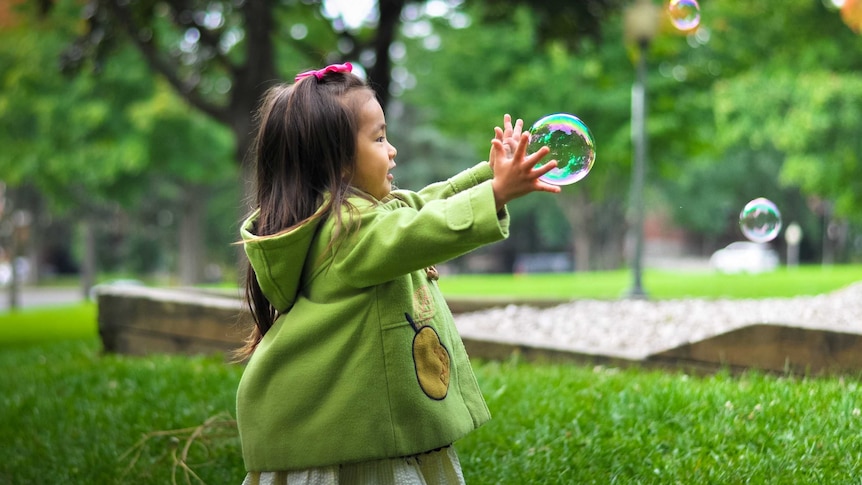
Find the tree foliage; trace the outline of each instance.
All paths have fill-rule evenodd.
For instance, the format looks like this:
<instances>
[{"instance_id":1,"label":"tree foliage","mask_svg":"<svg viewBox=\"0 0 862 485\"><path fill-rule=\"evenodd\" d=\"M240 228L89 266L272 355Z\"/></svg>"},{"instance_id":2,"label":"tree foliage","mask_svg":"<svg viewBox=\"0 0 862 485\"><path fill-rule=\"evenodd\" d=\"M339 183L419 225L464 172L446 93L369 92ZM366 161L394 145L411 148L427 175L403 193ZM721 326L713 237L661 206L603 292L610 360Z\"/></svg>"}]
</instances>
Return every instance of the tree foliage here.
<instances>
[{"instance_id":1,"label":"tree foliage","mask_svg":"<svg viewBox=\"0 0 862 485\"><path fill-rule=\"evenodd\" d=\"M624 42L621 0L558 1L486 0L481 2L381 0L369 19L351 23L318 0L263 2L148 0L138 2L57 0L21 5L25 12L18 24L0 30L0 179L13 183L33 182L59 208L134 206L154 225L165 206L178 215L190 194L223 194L244 157L250 140L253 110L265 87L312 66L350 60L363 68L386 104L392 137L399 149L397 183L411 189L441 178L486 157L492 130L506 111L528 123L554 111L576 114L591 128L597 144L597 161L589 177L555 198L537 194L511 204L514 229L506 253L572 249L592 267L618 267L628 224L631 159L631 93L637 50ZM701 2L701 28L685 34L665 23L648 50L647 121L648 138L647 211L667 211L709 249L739 235L736 220L742 205L758 196L768 196L780 206L786 222L800 221L809 236L825 227L811 201L833 205L837 217L859 224L862 211L860 151L862 39L842 23L840 15L817 0L785 0L778 9L772 4L713 0ZM240 202L202 197L223 213L208 219L224 224L224 212L238 208Z\"/></svg>"},{"instance_id":2,"label":"tree foliage","mask_svg":"<svg viewBox=\"0 0 862 485\"><path fill-rule=\"evenodd\" d=\"M323 1L249 2L184 0L148 0L136 2L117 0L93 1L85 11L87 27L69 51L79 53L66 59L94 58L98 61L110 59L114 46L129 42L140 52L150 69L168 82L181 97L194 107L230 129L235 137L237 162L243 163L251 140L253 111L266 89L280 80L292 80L293 74L311 66L348 59L364 59L369 74L384 103L389 94L390 47L405 0L383 0L378 2L376 24L347 25L341 16L326 18ZM76 62L69 62L67 67L76 68Z\"/></svg>"},{"instance_id":3,"label":"tree foliage","mask_svg":"<svg viewBox=\"0 0 862 485\"><path fill-rule=\"evenodd\" d=\"M187 106L163 82L155 80L135 50L127 46L117 46L108 63L95 58L80 57L82 72L75 74L59 69L58 60L71 57L68 42L83 29L78 3L62 1L46 12L21 11L20 23L0 32L4 41L0 50L3 60L0 124L4 127L0 139L9 149L0 154L0 179L13 186L32 185L50 205L50 213L74 222L89 221L103 249L93 252L106 269L166 269L163 258L151 254L173 254L179 229L198 226L185 215L191 202L201 204L207 199L198 187L223 182L227 177L235 178L235 165L231 164L233 144L228 130ZM178 246L191 253L204 253L202 233ZM155 222L174 219L178 221L167 225ZM136 224L124 224L128 218L139 219Z\"/></svg>"},{"instance_id":4,"label":"tree foliage","mask_svg":"<svg viewBox=\"0 0 862 485\"><path fill-rule=\"evenodd\" d=\"M693 159L680 174L681 182L668 188L671 193L687 185L691 200L707 216L692 225L700 230L709 231L709 221L726 221L716 227L733 228L740 207L748 200L763 194L778 202L787 223L796 219L816 238L822 226L807 199L822 200L835 207L835 216L858 223L862 205L858 194L862 165L859 161L860 145L855 135L862 127L858 104L860 83L862 40L843 24L837 12L826 7L824 2L790 0L777 10L765 4L744 4L723 0L715 0L704 5L702 30L689 39L694 47L683 58L686 71L704 80L699 97L707 101L703 111L712 114L709 133L699 136L710 148ZM678 211L677 218L692 220L692 214Z\"/></svg>"},{"instance_id":5,"label":"tree foliage","mask_svg":"<svg viewBox=\"0 0 862 485\"><path fill-rule=\"evenodd\" d=\"M5 147L0 154L0 170L3 180L13 185L25 182L35 183L57 210L109 201L128 201L135 188L130 182L146 167L142 138L138 134L127 111L133 103L151 93L151 86L146 81L146 72L128 50L118 53L119 61L104 67L104 75L100 77L65 77L54 67L69 37L78 27L77 17L69 10L40 19L22 15L20 25L1 31L0 54L2 69L0 77L0 143Z\"/></svg>"},{"instance_id":6,"label":"tree foliage","mask_svg":"<svg viewBox=\"0 0 862 485\"><path fill-rule=\"evenodd\" d=\"M772 148L780 151L784 159L779 172L779 181L785 184L799 187L804 193L834 201L836 214L862 222L862 164L859 160L862 149L862 139L858 135L862 122L862 114L858 103L862 96L862 76L852 73L843 74L822 70L802 73L781 72L767 78L752 74L741 76L716 86L716 117L725 143L747 145L754 149Z\"/></svg>"}]
</instances>

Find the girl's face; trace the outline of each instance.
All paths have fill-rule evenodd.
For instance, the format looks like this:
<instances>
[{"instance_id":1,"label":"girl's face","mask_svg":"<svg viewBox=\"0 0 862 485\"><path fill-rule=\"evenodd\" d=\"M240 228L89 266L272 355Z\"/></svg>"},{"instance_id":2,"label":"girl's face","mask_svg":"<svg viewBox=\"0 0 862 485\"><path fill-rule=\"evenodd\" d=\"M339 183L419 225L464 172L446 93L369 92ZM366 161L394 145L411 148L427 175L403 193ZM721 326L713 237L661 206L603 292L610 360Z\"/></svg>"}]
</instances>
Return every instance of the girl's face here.
<instances>
[{"instance_id":1,"label":"girl's face","mask_svg":"<svg viewBox=\"0 0 862 485\"><path fill-rule=\"evenodd\" d=\"M360 107L359 123L357 139L357 155L355 171L352 180L352 185L366 192L380 201L391 192L393 176L389 171L396 166L394 159L398 151L386 139L386 125L384 113L378 101L373 96Z\"/></svg>"}]
</instances>

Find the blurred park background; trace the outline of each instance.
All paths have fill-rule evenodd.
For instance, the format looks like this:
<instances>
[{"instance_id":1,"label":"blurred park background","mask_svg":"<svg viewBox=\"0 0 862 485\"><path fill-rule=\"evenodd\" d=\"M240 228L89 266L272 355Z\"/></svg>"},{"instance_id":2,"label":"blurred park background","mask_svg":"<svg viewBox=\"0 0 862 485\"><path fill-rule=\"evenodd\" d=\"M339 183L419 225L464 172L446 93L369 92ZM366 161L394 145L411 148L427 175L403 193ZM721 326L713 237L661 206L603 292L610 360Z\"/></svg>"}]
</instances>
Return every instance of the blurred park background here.
<instances>
[{"instance_id":1,"label":"blurred park background","mask_svg":"<svg viewBox=\"0 0 862 485\"><path fill-rule=\"evenodd\" d=\"M780 208L785 227L797 224L802 236L790 252L784 231L769 245L783 264L835 265L862 261L862 38L858 35L860 1L784 0L779 3L701 0L699 27L684 32L671 25L662 2L650 2L653 14L633 10L645 3L619 0L430 0L282 1L232 0L4 0L0 5L0 245L6 270L18 285L74 282L85 295L100 280L131 278L161 285L237 284L237 222L249 211L246 154L253 125L252 112L263 91L275 81L290 81L297 72L335 62L352 61L377 89L387 111L391 142L399 149L396 185L415 190L486 158L493 130L507 112L529 124L545 115L564 111L582 118L595 137L598 158L588 177L557 195L536 194L511 203L511 238L446 265L448 273L490 273L621 270L632 267L707 268L711 253L742 237L737 220L747 201L766 196ZM642 180L635 179L633 141L642 129L646 140ZM632 123L636 90L644 88L645 123Z\"/></svg>"}]
</instances>

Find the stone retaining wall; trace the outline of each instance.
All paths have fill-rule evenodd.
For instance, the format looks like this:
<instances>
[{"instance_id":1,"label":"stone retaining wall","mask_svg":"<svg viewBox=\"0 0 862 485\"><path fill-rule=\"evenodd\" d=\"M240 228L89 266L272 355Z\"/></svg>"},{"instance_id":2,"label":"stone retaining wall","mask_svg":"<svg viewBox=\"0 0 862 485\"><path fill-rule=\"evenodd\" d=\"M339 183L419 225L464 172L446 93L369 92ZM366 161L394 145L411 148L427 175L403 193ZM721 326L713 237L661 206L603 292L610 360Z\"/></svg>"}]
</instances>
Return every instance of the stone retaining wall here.
<instances>
[{"instance_id":1,"label":"stone retaining wall","mask_svg":"<svg viewBox=\"0 0 862 485\"><path fill-rule=\"evenodd\" d=\"M237 297L215 292L204 292L196 290L178 290L131 286L108 287L99 288L97 293L99 332L105 350L109 352L139 355L155 353L176 353L191 354L229 352L241 345L251 321L250 315Z\"/></svg>"},{"instance_id":2,"label":"stone retaining wall","mask_svg":"<svg viewBox=\"0 0 862 485\"><path fill-rule=\"evenodd\" d=\"M590 354L558 348L546 348L474 335L464 335L465 346L472 357L496 360L505 359L515 354L532 361L562 361L619 366L636 365L646 367L673 368L697 372L711 372L721 368L736 370L755 368L770 372L816 373L858 373L862 368L862 335L778 325L760 324L740 328L696 342L692 342L647 356L643 359L629 359L618 356ZM231 351L241 346L251 324L251 317L238 295L220 291L183 290L128 286L100 288L97 295L99 330L105 351L137 355L156 353L180 353L184 354L223 353L228 356ZM495 299L473 300L452 299L449 303L454 313L470 311L512 303L548 306L555 304L549 301L514 302Z\"/></svg>"}]
</instances>

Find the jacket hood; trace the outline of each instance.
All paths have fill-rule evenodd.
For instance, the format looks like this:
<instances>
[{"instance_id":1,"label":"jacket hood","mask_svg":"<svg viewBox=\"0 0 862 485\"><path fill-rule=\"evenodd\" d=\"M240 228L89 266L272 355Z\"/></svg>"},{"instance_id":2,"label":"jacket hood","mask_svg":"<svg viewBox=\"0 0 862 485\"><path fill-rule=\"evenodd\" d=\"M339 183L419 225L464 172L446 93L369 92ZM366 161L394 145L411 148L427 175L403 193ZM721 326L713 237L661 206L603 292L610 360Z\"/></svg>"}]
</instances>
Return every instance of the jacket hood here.
<instances>
[{"instance_id":1,"label":"jacket hood","mask_svg":"<svg viewBox=\"0 0 862 485\"><path fill-rule=\"evenodd\" d=\"M250 232L259 217L259 208L243 222L241 229L241 236L244 243L244 250L255 273L257 281L264 295L279 313L283 313L292 307L296 300L304 264L318 228L324 218L314 217L306 223L274 236L261 237Z\"/></svg>"}]
</instances>

